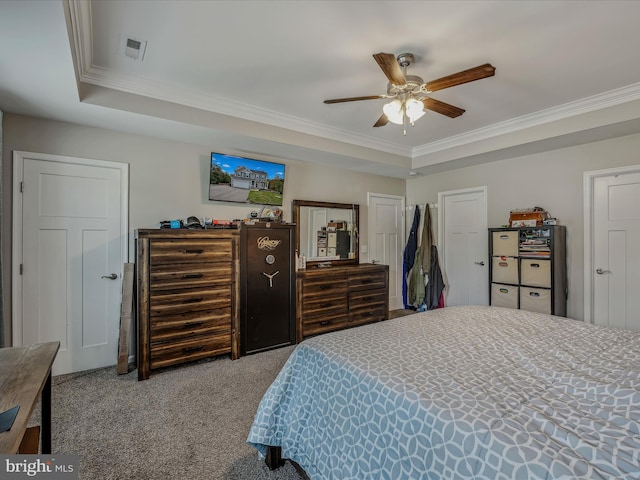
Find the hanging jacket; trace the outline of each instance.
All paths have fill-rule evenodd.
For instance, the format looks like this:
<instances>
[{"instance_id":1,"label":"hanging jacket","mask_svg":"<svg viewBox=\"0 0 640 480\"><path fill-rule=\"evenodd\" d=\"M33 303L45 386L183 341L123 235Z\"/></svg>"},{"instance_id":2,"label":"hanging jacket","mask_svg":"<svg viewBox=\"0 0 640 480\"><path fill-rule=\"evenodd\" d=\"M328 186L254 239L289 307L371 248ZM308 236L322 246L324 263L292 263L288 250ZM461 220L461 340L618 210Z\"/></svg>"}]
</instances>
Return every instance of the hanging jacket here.
<instances>
[{"instance_id":1,"label":"hanging jacket","mask_svg":"<svg viewBox=\"0 0 640 480\"><path fill-rule=\"evenodd\" d=\"M425 275L422 269L423 249L419 248L416 253L415 260L413 265L409 272L408 279L408 300L409 308L419 310L424 303L425 289Z\"/></svg>"},{"instance_id":2,"label":"hanging jacket","mask_svg":"<svg viewBox=\"0 0 640 480\"><path fill-rule=\"evenodd\" d=\"M420 248L423 249L422 268L424 273L429 273L431 266L431 255L433 243L433 229L430 209L429 204L427 204L425 210L424 224L422 234L421 244Z\"/></svg>"},{"instance_id":3,"label":"hanging jacket","mask_svg":"<svg viewBox=\"0 0 640 480\"><path fill-rule=\"evenodd\" d=\"M428 276L428 281L425 288L425 297L424 299L427 311L438 308L441 302L441 298L445 287L442 272L439 265L437 248L434 244L431 249L430 260L430 264ZM444 304L443 299L442 300L442 304Z\"/></svg>"},{"instance_id":4,"label":"hanging jacket","mask_svg":"<svg viewBox=\"0 0 640 480\"><path fill-rule=\"evenodd\" d=\"M417 233L420 221L420 211L418 205L416 205L414 215L413 221L406 246L403 255L403 269L402 288L404 309L408 309L412 306L408 301L408 279L409 273L414 264L417 247Z\"/></svg>"}]
</instances>

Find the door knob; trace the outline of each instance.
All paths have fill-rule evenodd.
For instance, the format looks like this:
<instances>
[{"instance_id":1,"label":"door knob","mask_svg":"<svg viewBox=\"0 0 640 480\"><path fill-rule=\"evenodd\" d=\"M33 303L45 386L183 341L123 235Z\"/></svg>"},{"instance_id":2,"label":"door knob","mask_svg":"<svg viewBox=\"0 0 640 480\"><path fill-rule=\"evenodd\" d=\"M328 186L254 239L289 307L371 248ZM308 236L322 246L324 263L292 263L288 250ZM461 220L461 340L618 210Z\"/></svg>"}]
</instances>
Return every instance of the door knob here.
<instances>
[{"instance_id":1,"label":"door knob","mask_svg":"<svg viewBox=\"0 0 640 480\"><path fill-rule=\"evenodd\" d=\"M485 265L484 261L479 261L474 262L476 265L483 266Z\"/></svg>"},{"instance_id":2,"label":"door knob","mask_svg":"<svg viewBox=\"0 0 640 480\"><path fill-rule=\"evenodd\" d=\"M604 270L600 268L598 268L597 270L596 268L596 273L601 275L604 274L608 274L612 272L609 270Z\"/></svg>"},{"instance_id":3,"label":"door knob","mask_svg":"<svg viewBox=\"0 0 640 480\"><path fill-rule=\"evenodd\" d=\"M105 278L113 280L115 280L119 277L118 276L116 273L112 273L109 275L104 275L100 278Z\"/></svg>"}]
</instances>

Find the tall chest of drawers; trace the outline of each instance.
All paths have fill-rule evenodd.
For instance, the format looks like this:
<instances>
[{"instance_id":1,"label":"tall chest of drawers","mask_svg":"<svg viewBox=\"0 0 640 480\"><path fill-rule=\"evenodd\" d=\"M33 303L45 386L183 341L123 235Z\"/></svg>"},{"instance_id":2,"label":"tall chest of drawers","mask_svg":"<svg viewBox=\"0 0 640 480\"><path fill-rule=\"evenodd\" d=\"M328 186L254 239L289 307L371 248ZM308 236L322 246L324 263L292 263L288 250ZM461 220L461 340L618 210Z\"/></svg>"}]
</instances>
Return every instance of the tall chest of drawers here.
<instances>
[{"instance_id":1,"label":"tall chest of drawers","mask_svg":"<svg viewBox=\"0 0 640 480\"><path fill-rule=\"evenodd\" d=\"M297 307L296 311L297 321L297 342L302 341L305 337L388 319L388 265L359 264L351 266L323 268L313 268L296 272Z\"/></svg>"},{"instance_id":2,"label":"tall chest of drawers","mask_svg":"<svg viewBox=\"0 0 640 480\"><path fill-rule=\"evenodd\" d=\"M239 234L237 230L191 230L145 229L136 231L137 260L136 264L138 336L138 380L148 379L151 370L222 354L231 354L231 358L237 358L239 353L239 286L239 261L238 254Z\"/></svg>"}]
</instances>

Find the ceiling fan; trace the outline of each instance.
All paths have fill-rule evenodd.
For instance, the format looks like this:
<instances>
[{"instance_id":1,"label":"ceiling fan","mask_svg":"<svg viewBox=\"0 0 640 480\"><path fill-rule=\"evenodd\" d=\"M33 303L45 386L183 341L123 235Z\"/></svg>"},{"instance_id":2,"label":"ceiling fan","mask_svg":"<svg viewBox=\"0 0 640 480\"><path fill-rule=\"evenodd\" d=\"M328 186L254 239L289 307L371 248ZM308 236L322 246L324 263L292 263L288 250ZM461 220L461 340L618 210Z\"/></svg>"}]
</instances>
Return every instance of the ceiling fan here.
<instances>
[{"instance_id":1,"label":"ceiling fan","mask_svg":"<svg viewBox=\"0 0 640 480\"><path fill-rule=\"evenodd\" d=\"M406 69L414 60L414 55L410 53L402 53L396 57L389 53L378 53L372 55L389 81L386 94L325 100L324 104L330 104L364 100L393 98L392 101L384 105L383 113L373 126L378 127L384 126L390 121L404 126L404 132L406 136L406 126L407 120L411 125L424 114L426 109L454 118L463 114L465 110L430 97L429 93L495 75L495 68L489 63L427 82L418 76L406 74Z\"/></svg>"}]
</instances>

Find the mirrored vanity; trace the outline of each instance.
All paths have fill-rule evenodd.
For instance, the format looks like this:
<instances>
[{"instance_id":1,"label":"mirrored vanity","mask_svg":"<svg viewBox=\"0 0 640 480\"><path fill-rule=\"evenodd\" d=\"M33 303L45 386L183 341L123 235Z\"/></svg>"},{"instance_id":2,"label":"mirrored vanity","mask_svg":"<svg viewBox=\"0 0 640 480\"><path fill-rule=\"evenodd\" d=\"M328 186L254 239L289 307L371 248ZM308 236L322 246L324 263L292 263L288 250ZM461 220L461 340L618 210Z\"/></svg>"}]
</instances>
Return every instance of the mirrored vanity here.
<instances>
[{"instance_id":1,"label":"mirrored vanity","mask_svg":"<svg viewBox=\"0 0 640 480\"><path fill-rule=\"evenodd\" d=\"M296 233L297 251L300 256L304 255L309 267L320 263L333 265L337 260L337 264L359 264L358 245L359 205L301 200L293 200L293 223L297 224Z\"/></svg>"},{"instance_id":2,"label":"mirrored vanity","mask_svg":"<svg viewBox=\"0 0 640 480\"><path fill-rule=\"evenodd\" d=\"M306 257L306 269L296 271L296 330L298 343L306 337L388 319L389 281L388 266L380 264L360 264L358 239L359 231L359 205L301 200L294 200L292 220L296 225L296 247L298 254Z\"/></svg>"}]
</instances>

